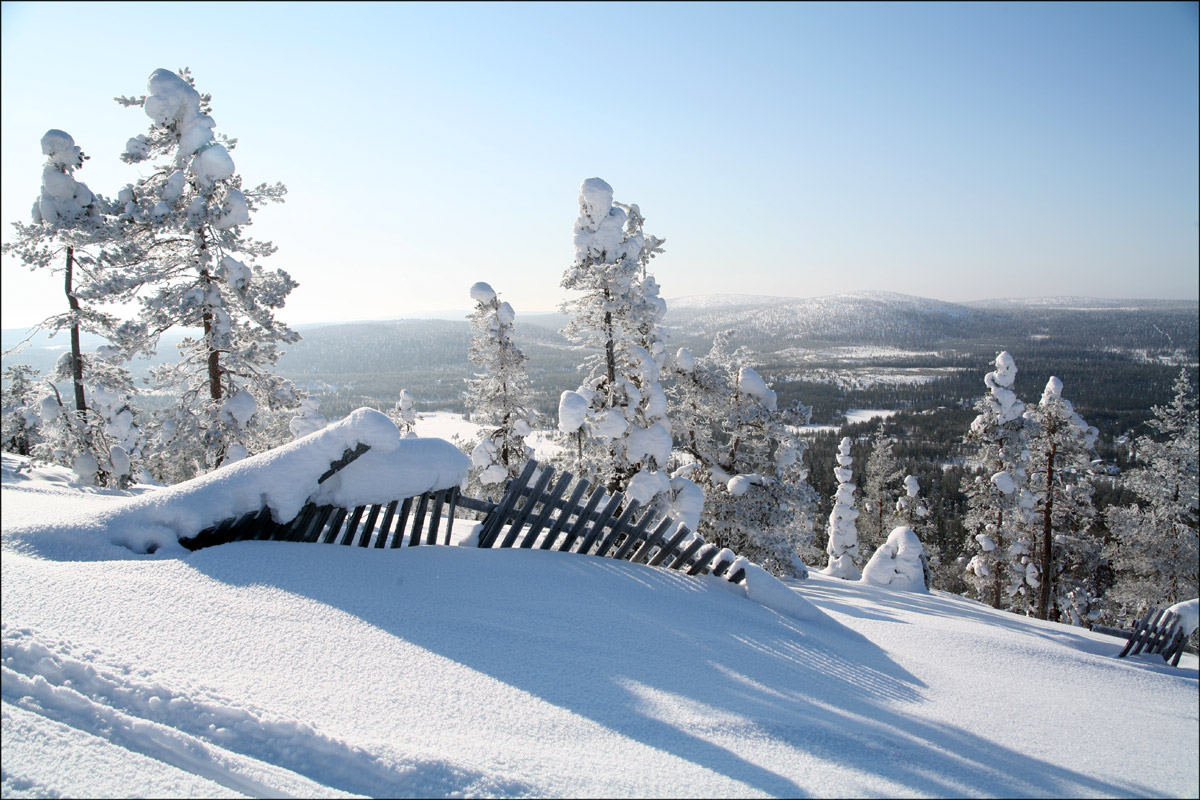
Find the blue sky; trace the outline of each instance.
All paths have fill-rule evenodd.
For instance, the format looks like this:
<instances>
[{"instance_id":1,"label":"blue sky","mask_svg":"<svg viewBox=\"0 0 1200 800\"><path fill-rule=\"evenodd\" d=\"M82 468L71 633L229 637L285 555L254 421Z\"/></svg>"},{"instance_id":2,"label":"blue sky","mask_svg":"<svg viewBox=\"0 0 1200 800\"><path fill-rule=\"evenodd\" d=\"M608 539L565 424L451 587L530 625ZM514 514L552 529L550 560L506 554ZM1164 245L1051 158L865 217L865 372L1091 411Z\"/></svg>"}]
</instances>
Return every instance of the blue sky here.
<instances>
[{"instance_id":1,"label":"blue sky","mask_svg":"<svg viewBox=\"0 0 1200 800\"><path fill-rule=\"evenodd\" d=\"M640 204L650 232L667 239L666 253L652 263L665 297L736 292L811 297L867 288L952 300L1063 294L1197 299L1200 256L1198 19L1196 3L835 4L186 3L3 3L1 60L3 223L26 219L41 178L40 136L49 128L66 129L92 158L77 175L95 191L112 196L138 173L115 158L127 138L146 131L148 118L111 100L116 95L141 95L154 68L190 66L201 91L212 94L217 131L240 139L233 156L246 183L283 181L289 202L260 212L248 232L280 247L264 264L285 269L300 282L282 315L289 322L390 318L469 308L468 286L486 279L522 314L553 310L565 297L559 279L572 258L571 235L580 181L596 175L613 185L617 200ZM3 263L3 328L26 326L65 307L58 278L32 275L8 258Z\"/></svg>"}]
</instances>

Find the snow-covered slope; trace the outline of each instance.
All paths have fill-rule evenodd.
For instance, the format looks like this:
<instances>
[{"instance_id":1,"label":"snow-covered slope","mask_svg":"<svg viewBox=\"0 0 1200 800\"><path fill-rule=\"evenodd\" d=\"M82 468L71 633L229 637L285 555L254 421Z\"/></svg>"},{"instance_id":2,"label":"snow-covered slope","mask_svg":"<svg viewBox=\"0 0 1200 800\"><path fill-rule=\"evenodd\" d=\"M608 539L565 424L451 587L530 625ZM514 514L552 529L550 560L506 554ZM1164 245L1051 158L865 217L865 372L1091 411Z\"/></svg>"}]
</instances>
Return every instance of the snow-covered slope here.
<instances>
[{"instance_id":1,"label":"snow-covered slope","mask_svg":"<svg viewBox=\"0 0 1200 800\"><path fill-rule=\"evenodd\" d=\"M817 619L797 620L726 591L722 583L632 564L552 552L430 547L380 551L284 542L241 542L182 555L175 551L98 561L87 549L45 548L39 556L14 546L7 531L20 526L26 543L40 521L101 512L122 498L74 486L62 469L31 470L5 455L3 477L3 796L776 796L1197 796L1197 660L1189 654L1177 670L1150 655L1118 660L1119 639L1003 613L954 596L896 591L814 575L790 588L824 611Z\"/></svg>"}]
</instances>

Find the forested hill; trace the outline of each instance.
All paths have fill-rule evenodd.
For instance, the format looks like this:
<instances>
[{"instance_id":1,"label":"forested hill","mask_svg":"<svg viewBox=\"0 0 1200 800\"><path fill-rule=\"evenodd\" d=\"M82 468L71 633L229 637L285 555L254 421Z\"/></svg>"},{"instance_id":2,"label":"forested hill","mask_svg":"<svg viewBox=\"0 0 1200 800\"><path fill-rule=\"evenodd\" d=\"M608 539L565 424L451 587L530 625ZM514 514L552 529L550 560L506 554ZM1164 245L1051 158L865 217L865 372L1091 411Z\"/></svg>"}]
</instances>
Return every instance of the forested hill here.
<instances>
[{"instance_id":1,"label":"forested hill","mask_svg":"<svg viewBox=\"0 0 1200 800\"><path fill-rule=\"evenodd\" d=\"M1022 371L1021 394L1035 399L1047 374L1060 374L1082 411L1123 412L1164 402L1178 365L1198 363L1198 303L1191 301L1048 298L955 304L894 293L856 292L810 299L737 295L711 295L668 299L667 326L670 346L706 352L717 331L733 330L732 344L748 347L751 359L783 396L814 406L814 422L833 423L845 407L928 407L966 401L983 393L982 376L999 350L1010 350ZM464 380L473 373L466 357L469 332L467 321L425 319L296 326L303 338L279 360L279 372L322 398L322 411L335 418L362 404L390 408L401 389L408 388L423 408L460 409ZM514 334L526 355L535 405L550 413L560 392L579 383L578 367L587 354L572 347L557 333L567 320L560 314L523 315L518 312ZM39 333L22 352L4 358L4 366L24 362L46 373L66 348L65 335L50 339ZM176 359L177 334L163 338L156 361ZM25 331L5 330L3 345L6 351L26 335ZM148 363L136 360L130 367L144 374ZM101 342L90 337L83 346L91 350Z\"/></svg>"}]
</instances>

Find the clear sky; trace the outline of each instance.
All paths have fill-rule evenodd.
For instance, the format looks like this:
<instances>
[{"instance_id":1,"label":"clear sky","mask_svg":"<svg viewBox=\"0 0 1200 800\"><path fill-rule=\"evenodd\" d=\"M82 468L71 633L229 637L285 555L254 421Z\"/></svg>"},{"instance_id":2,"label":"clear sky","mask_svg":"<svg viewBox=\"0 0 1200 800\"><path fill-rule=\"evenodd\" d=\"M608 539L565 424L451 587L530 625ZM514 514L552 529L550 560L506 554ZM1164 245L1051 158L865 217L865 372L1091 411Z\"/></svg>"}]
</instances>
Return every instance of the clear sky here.
<instances>
[{"instance_id":1,"label":"clear sky","mask_svg":"<svg viewBox=\"0 0 1200 800\"><path fill-rule=\"evenodd\" d=\"M486 279L522 314L553 310L566 297L558 282L573 256L571 237L580 181L597 175L612 184L617 200L640 204L650 233L667 238L666 253L652 263L664 296L742 293L811 297L867 288L952 300L1051 295L1197 299L1200 256L1200 89L1197 3L934 4L682 3L4 3L0 55L4 238L12 221L26 221L41 178L40 136L49 128L65 129L92 158L76 176L109 197L138 173L116 159L126 140L149 127L143 111L113 103L116 95L141 95L154 68L190 66L200 91L212 94L217 131L240 140L232 155L246 184L283 181L289 202L258 212L248 233L280 247L264 264L285 269L300 283L280 317L291 323L410 316L470 307L469 285ZM23 327L66 308L59 281L3 260L3 328Z\"/></svg>"}]
</instances>

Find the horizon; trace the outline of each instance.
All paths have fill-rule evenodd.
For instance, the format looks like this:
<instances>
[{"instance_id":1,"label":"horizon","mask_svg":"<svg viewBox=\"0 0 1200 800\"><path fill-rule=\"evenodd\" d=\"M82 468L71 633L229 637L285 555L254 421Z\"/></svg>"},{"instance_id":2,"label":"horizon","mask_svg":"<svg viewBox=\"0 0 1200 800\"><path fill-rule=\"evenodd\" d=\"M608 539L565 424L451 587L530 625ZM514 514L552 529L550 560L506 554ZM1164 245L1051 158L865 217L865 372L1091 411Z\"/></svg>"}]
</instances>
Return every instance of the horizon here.
<instances>
[{"instance_id":1,"label":"horizon","mask_svg":"<svg viewBox=\"0 0 1200 800\"><path fill-rule=\"evenodd\" d=\"M270 3L241 3L234 24L220 3L2 3L2 223L26 220L42 174L39 138L50 128L64 129L91 158L76 175L95 192L111 197L138 174L115 155L149 124L141 108L122 109L111 98L142 93L153 69L190 66L200 92L210 94L218 132L240 140L232 158L247 184L281 181L290 189L286 204L257 212L246 233L280 248L261 265L285 270L299 283L280 316L293 325L329 319L414 318L453 309L478 279L489 282L521 314L553 313L561 300L560 279L571 261L579 182L596 175L612 185L617 201L641 205L648 232L666 239L666 250L650 267L666 295L739 293L808 298L865 290L890 291L954 303L973 302L987 285L997 297L1200 298L1200 52L1195 4L675 4L399 3L296 6L286 21ZM62 310L61 277L29 271L7 256L2 263L4 327L28 326ZM99 40L137 47L138 59L96 60L87 47L44 50L65 17ZM188 30L189 37L146 35L137 23L152 19L160 30ZM622 42L626 60L599 54L610 42ZM598 50L588 57L580 30Z\"/></svg>"}]
</instances>

